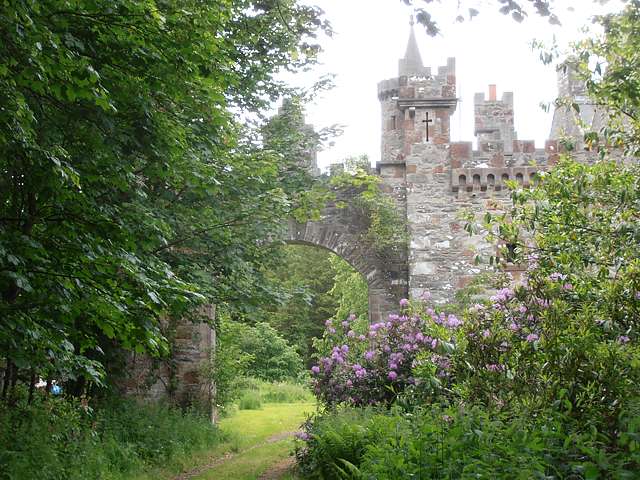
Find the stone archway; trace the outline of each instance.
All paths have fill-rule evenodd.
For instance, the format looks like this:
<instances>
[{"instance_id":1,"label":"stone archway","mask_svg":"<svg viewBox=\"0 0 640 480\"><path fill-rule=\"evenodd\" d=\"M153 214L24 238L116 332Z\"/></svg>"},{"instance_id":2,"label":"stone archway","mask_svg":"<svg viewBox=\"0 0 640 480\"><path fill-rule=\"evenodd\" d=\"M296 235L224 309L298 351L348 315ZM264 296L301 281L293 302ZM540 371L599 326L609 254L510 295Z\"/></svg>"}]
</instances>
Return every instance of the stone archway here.
<instances>
[{"instance_id":1,"label":"stone archway","mask_svg":"<svg viewBox=\"0 0 640 480\"><path fill-rule=\"evenodd\" d=\"M327 207L321 220L302 223L290 220L283 241L289 244L299 244L319 247L330 251L346 261L365 278L368 285L369 320L373 323L386 319L389 313L398 312L398 300L407 297L407 284L408 266L403 252L378 253L363 240L364 228L344 210Z\"/></svg>"}]
</instances>

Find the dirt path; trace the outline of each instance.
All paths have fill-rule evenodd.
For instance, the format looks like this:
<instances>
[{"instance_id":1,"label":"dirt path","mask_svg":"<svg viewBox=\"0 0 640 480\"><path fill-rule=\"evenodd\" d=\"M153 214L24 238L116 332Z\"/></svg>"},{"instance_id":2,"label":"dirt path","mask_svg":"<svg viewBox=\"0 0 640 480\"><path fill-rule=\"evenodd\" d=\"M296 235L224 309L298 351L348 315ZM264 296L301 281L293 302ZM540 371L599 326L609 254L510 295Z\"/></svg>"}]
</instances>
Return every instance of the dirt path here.
<instances>
[{"instance_id":1,"label":"dirt path","mask_svg":"<svg viewBox=\"0 0 640 480\"><path fill-rule=\"evenodd\" d=\"M286 474L292 471L295 461L293 457L288 457L271 466L268 470L258 477L258 480L279 480Z\"/></svg>"},{"instance_id":2,"label":"dirt path","mask_svg":"<svg viewBox=\"0 0 640 480\"><path fill-rule=\"evenodd\" d=\"M220 466L225 463L263 446L279 442L287 439L293 437L295 432L290 431L281 432L270 437L263 442L254 445L236 453L228 453L218 458L207 464L199 466L190 471L181 474L173 480L189 480L203 474L209 470ZM293 458L289 457L281 461L270 467L268 471L261 475L258 479L272 480L276 480L282 477L295 463Z\"/></svg>"}]
</instances>

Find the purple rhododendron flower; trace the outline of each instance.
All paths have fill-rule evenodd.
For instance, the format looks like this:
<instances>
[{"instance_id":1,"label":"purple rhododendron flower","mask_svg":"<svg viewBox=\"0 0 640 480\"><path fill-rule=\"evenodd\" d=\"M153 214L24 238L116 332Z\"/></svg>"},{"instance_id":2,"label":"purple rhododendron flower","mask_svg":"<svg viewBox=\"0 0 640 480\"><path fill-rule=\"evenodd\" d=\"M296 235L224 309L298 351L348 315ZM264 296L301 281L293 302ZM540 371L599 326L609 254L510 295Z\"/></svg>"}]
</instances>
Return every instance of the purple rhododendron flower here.
<instances>
[{"instance_id":1,"label":"purple rhododendron flower","mask_svg":"<svg viewBox=\"0 0 640 480\"><path fill-rule=\"evenodd\" d=\"M320 369L319 366L315 365L313 367L312 365L311 371L313 374L317 374L316 375L320 373Z\"/></svg>"},{"instance_id":2,"label":"purple rhododendron flower","mask_svg":"<svg viewBox=\"0 0 640 480\"><path fill-rule=\"evenodd\" d=\"M366 351L364 355L364 356L366 360L370 360L374 358L375 354L375 352L373 351Z\"/></svg>"},{"instance_id":3,"label":"purple rhododendron flower","mask_svg":"<svg viewBox=\"0 0 640 480\"><path fill-rule=\"evenodd\" d=\"M306 432L304 431L301 431L297 432L293 435L298 439L303 441L307 441L310 440L311 436Z\"/></svg>"},{"instance_id":4,"label":"purple rhododendron flower","mask_svg":"<svg viewBox=\"0 0 640 480\"><path fill-rule=\"evenodd\" d=\"M530 333L526 338L527 342L534 342L538 340L539 338L539 336L538 335L534 333Z\"/></svg>"},{"instance_id":5,"label":"purple rhododendron flower","mask_svg":"<svg viewBox=\"0 0 640 480\"><path fill-rule=\"evenodd\" d=\"M628 336L624 335L618 337L618 342L622 344L625 344L630 342L630 338Z\"/></svg>"},{"instance_id":6,"label":"purple rhododendron flower","mask_svg":"<svg viewBox=\"0 0 640 480\"><path fill-rule=\"evenodd\" d=\"M405 307L409 305L409 300L405 298L403 298L399 301L399 305L402 307Z\"/></svg>"},{"instance_id":7,"label":"purple rhododendron flower","mask_svg":"<svg viewBox=\"0 0 640 480\"><path fill-rule=\"evenodd\" d=\"M346 321L341 322L341 324L343 328L347 328L349 326L349 322L345 320Z\"/></svg>"},{"instance_id":8,"label":"purple rhododendron flower","mask_svg":"<svg viewBox=\"0 0 640 480\"><path fill-rule=\"evenodd\" d=\"M347 334L347 337L351 338L355 337L356 334L355 331L351 330L349 330Z\"/></svg>"},{"instance_id":9,"label":"purple rhododendron flower","mask_svg":"<svg viewBox=\"0 0 640 480\"><path fill-rule=\"evenodd\" d=\"M445 322L445 326L449 328L456 328L462 325L463 321L459 319L454 315L450 314Z\"/></svg>"},{"instance_id":10,"label":"purple rhododendron flower","mask_svg":"<svg viewBox=\"0 0 640 480\"><path fill-rule=\"evenodd\" d=\"M509 300L514 296L514 291L510 288L503 288L496 293L496 295L490 297L491 302L502 303L506 302Z\"/></svg>"},{"instance_id":11,"label":"purple rhododendron flower","mask_svg":"<svg viewBox=\"0 0 640 480\"><path fill-rule=\"evenodd\" d=\"M351 313L348 318L349 321L353 321L357 318L355 314Z\"/></svg>"},{"instance_id":12,"label":"purple rhododendron flower","mask_svg":"<svg viewBox=\"0 0 640 480\"><path fill-rule=\"evenodd\" d=\"M491 334L491 332L487 329L486 329L482 332L482 335L484 338L488 338Z\"/></svg>"},{"instance_id":13,"label":"purple rhododendron flower","mask_svg":"<svg viewBox=\"0 0 640 480\"><path fill-rule=\"evenodd\" d=\"M394 381L397 379L398 375L395 371L391 370L388 375L389 380Z\"/></svg>"},{"instance_id":14,"label":"purple rhododendron flower","mask_svg":"<svg viewBox=\"0 0 640 480\"><path fill-rule=\"evenodd\" d=\"M486 368L486 370L493 372L497 372L501 371L504 367L502 365L496 364L487 364L485 368Z\"/></svg>"}]
</instances>

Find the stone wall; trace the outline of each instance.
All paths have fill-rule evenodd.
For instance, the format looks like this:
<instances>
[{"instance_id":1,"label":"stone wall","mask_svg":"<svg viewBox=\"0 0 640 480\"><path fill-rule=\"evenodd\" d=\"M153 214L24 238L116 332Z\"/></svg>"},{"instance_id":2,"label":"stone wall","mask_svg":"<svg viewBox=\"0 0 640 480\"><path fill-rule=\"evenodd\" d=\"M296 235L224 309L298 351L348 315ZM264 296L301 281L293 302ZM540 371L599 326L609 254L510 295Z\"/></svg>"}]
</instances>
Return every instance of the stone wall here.
<instances>
[{"instance_id":1,"label":"stone wall","mask_svg":"<svg viewBox=\"0 0 640 480\"><path fill-rule=\"evenodd\" d=\"M358 208L354 206L354 197L360 193L355 189L335 189L336 199L328 204L322 212L320 220L307 222L302 224L290 219L285 238L286 243L315 246L327 249L345 260L366 279L368 285L369 301L369 318L371 322L377 322L387 318L388 314L398 310L398 299L407 297L408 276L406 252L403 248L380 251L366 241L365 236L367 232L368 220ZM386 185L388 194L396 195L396 201L400 203L404 202L404 188L401 181L396 183L391 179Z\"/></svg>"},{"instance_id":2,"label":"stone wall","mask_svg":"<svg viewBox=\"0 0 640 480\"><path fill-rule=\"evenodd\" d=\"M164 319L163 328L170 343L171 353L168 358L156 358L145 354L127 353L126 368L123 379L118 383L123 394L146 401L168 400L173 404L183 407L196 407L213 416L212 394L214 386L202 374L210 360L210 354L215 345L215 329L211 326L215 317L215 306L209 305L201 309L199 317L207 321L195 323L186 319L175 322Z\"/></svg>"}]
</instances>

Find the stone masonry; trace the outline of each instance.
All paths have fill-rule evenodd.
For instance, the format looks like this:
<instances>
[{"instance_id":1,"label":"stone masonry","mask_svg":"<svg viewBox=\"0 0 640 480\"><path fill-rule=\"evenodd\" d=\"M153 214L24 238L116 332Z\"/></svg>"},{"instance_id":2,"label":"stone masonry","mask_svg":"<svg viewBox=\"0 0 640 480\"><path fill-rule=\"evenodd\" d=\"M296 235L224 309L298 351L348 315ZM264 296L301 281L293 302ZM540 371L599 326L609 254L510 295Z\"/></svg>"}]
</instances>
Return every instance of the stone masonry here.
<instances>
[{"instance_id":1,"label":"stone masonry","mask_svg":"<svg viewBox=\"0 0 640 480\"><path fill-rule=\"evenodd\" d=\"M480 270L475 261L476 255L495 254L495 246L486 243L479 237L471 237L465 230L459 212L471 211L479 215L487 211L502 211L508 206L509 198L504 181L514 180L526 187L536 181L536 175L556 163L559 157L559 137L567 135L579 138L582 132L575 127L575 118L559 108L554 117L551 139L540 149L531 140L519 140L514 129L513 93L507 91L498 99L495 85L490 85L488 99L483 92L474 97L475 127L478 149L473 151L471 142L452 142L450 138L450 119L457 106L455 60L451 58L434 73L423 64L412 27L405 56L399 63L398 77L382 81L377 85L382 114L381 160L376 167L388 192L404 189L408 231L410 242L408 246L408 284L410 297L419 297L428 291L437 303L450 300L455 290L465 286ZM588 106L584 90L569 68L559 68L560 95L569 97L583 106ZM590 124L603 117L592 109L582 108L583 120Z\"/></svg>"},{"instance_id":2,"label":"stone masonry","mask_svg":"<svg viewBox=\"0 0 640 480\"><path fill-rule=\"evenodd\" d=\"M557 162L561 147L560 137L575 137L579 156L588 156L579 140L582 132L576 125L576 119L592 124L602 121L602 115L589 106L582 85L565 65L558 70L559 94L581 104L581 119L564 108L555 112L550 139L539 149L532 140L519 140L514 127L514 94L506 91L498 100L496 85L489 85L489 94L477 93L474 98L475 126L478 148L474 150L471 142L452 142L450 138L450 120L457 107L455 59L451 58L434 72L423 64L412 25L405 54L398 64L398 76L378 82L378 96L381 106L381 160L376 167L384 191L394 198L401 214L406 216L409 240L406 252L394 252L391 262L380 258L360 241L363 227L330 204L323 213L321 220L302 225L291 223L286 241L322 246L345 258L368 279L370 287L370 320L376 321L397 308L397 301L404 296L419 297L428 291L438 303L449 301L457 289L465 286L482 269L475 262L475 256L496 255L495 246L467 233L459 213L469 211L480 215L487 211L501 212L510 204L505 182L511 179L526 187L534 183L538 174Z\"/></svg>"}]
</instances>

